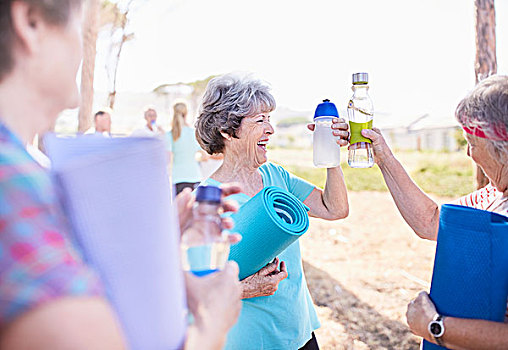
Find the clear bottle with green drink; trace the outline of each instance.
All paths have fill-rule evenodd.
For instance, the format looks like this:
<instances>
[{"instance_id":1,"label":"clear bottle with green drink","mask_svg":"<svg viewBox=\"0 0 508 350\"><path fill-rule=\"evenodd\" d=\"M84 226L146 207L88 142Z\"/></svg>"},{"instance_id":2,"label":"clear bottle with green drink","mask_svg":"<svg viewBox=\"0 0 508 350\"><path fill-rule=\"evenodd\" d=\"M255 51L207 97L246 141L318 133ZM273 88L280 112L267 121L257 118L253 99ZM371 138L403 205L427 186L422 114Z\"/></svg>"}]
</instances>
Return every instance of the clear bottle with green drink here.
<instances>
[{"instance_id":1,"label":"clear bottle with green drink","mask_svg":"<svg viewBox=\"0 0 508 350\"><path fill-rule=\"evenodd\" d=\"M349 166L353 168L371 168L374 164L374 160L371 140L363 137L361 133L362 129L372 129L372 125L374 112L372 101L368 93L368 73L355 73L352 77L352 89L354 93L348 104L347 110L351 135L350 140L348 159Z\"/></svg>"}]
</instances>

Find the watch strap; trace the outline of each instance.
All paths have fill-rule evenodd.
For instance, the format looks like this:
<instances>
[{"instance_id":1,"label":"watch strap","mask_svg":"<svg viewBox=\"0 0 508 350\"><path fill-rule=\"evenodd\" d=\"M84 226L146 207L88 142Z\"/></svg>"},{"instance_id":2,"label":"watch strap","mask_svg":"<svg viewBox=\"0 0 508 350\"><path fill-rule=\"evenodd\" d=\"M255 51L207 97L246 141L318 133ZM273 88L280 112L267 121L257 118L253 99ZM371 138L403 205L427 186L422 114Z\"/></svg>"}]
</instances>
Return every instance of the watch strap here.
<instances>
[{"instance_id":1,"label":"watch strap","mask_svg":"<svg viewBox=\"0 0 508 350\"><path fill-rule=\"evenodd\" d=\"M445 331L444 325L444 321L445 317L439 314L436 314L433 319L429 325L433 323L437 323L440 325L441 329L441 334L437 336L430 331L430 327L429 326L429 330L432 336L436 342L439 346L444 346L443 339L442 341L442 337L444 334L444 329Z\"/></svg>"}]
</instances>

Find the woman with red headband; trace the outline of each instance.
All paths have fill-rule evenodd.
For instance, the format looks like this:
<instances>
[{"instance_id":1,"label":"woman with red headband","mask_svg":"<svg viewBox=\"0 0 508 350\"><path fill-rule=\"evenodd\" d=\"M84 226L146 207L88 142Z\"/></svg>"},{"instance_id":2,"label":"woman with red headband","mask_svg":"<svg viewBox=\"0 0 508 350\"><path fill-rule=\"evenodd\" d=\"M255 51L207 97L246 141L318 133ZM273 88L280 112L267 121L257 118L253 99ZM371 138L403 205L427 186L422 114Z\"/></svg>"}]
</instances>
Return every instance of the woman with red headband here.
<instances>
[{"instance_id":1,"label":"woman with red headband","mask_svg":"<svg viewBox=\"0 0 508 350\"><path fill-rule=\"evenodd\" d=\"M487 186L457 200L457 204L495 212L508 216L508 76L490 76L478 84L459 104L456 110L456 117L462 128L468 144L467 153L484 172L490 181ZM362 134L373 141L375 160L381 170L388 187L402 216L420 238L436 240L439 224L439 206L415 184L402 166L392 153L378 129L372 130L363 130ZM444 321L445 332L441 339L446 347L453 349L506 349L508 342L508 324L496 323L487 321L446 317ZM411 332L431 342L436 342L428 330L428 325L437 314L436 309L426 292L421 292L418 297L409 304L406 316Z\"/></svg>"}]
</instances>

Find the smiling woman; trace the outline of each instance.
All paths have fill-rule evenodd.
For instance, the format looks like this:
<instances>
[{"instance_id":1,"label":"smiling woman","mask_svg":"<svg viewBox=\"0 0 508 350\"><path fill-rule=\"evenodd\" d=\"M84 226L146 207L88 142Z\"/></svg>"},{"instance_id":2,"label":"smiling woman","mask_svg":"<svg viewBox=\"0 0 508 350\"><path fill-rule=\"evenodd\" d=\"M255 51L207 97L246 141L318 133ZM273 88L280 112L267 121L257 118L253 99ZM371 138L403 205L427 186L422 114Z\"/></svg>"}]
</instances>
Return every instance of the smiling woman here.
<instances>
[{"instance_id":1,"label":"smiling woman","mask_svg":"<svg viewBox=\"0 0 508 350\"><path fill-rule=\"evenodd\" d=\"M485 173L490 183L484 187L458 199L454 204L494 212L508 217L508 76L493 75L480 82L459 104L455 112L456 117L463 130L468 145L467 153ZM499 323L475 319L456 318L438 314L434 304L426 292L421 292L417 298L409 304L406 316L411 331L428 341L451 348L486 349L505 349L508 342L508 324ZM372 140L375 160L381 170L387 186L403 218L419 237L437 241L440 224L441 211L438 205L414 183L400 162L396 159L378 128L371 130L363 129L362 134ZM465 242L469 233L482 235L483 231L472 226L470 231L465 230L461 231L464 235L460 239ZM454 223L449 225L451 229L460 230L460 225ZM451 294L456 286L449 285L447 291ZM499 262L488 260L492 267ZM446 254L456 254L455 251L446 251ZM445 332L433 331L435 327ZM462 305L464 313L468 306ZM462 271L453 271L458 275ZM477 256L481 256L478 252L474 251Z\"/></svg>"},{"instance_id":2,"label":"smiling woman","mask_svg":"<svg viewBox=\"0 0 508 350\"><path fill-rule=\"evenodd\" d=\"M221 153L225 156L223 164L205 183L216 185L229 182L238 182L244 190L233 197L241 206L267 186L275 186L293 194L310 208L309 215L330 220L345 218L348 214L348 204L343 175L340 167L327 169L327 181L324 191L293 175L280 166L268 163L267 146L274 130L270 122L270 115L276 105L267 85L249 76L245 77L226 75L212 79L206 89L196 127L196 136L201 146L210 154ZM313 331L320 326L305 279L302 264L298 240L282 252L279 257L256 273L242 280L243 307L239 320L228 335L226 349L257 349L261 348L280 349L318 349ZM347 125L342 119L335 119L333 127L342 138L347 136Z\"/></svg>"}]
</instances>

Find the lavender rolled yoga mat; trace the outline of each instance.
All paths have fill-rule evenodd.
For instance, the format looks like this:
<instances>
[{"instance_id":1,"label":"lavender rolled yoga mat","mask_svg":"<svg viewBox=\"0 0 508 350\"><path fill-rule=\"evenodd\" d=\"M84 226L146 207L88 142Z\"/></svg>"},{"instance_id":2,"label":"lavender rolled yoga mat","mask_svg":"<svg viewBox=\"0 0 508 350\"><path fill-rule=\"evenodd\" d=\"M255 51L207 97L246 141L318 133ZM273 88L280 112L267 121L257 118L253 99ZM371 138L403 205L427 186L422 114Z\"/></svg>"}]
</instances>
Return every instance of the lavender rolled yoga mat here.
<instances>
[{"instance_id":1,"label":"lavender rolled yoga mat","mask_svg":"<svg viewBox=\"0 0 508 350\"><path fill-rule=\"evenodd\" d=\"M117 314L130 348L137 350L159 350L177 349L183 346L186 328L185 305L185 292L179 257L179 241L178 222L171 204L171 189L166 168L166 155L162 141L154 138L111 138L88 136L66 139L49 136L45 142L52 164L54 176L59 185L64 208L71 225L73 239L84 260L98 272L106 288L107 295Z\"/></svg>"}]
</instances>

